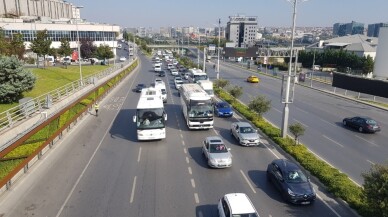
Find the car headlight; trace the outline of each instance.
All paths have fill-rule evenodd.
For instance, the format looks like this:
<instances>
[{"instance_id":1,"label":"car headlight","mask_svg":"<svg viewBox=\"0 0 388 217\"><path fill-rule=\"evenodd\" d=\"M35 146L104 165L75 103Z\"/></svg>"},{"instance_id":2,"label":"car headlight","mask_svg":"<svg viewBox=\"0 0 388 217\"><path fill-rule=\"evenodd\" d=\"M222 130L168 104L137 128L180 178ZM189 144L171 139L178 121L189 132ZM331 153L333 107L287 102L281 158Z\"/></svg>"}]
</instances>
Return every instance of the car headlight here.
<instances>
[{"instance_id":1,"label":"car headlight","mask_svg":"<svg viewBox=\"0 0 388 217\"><path fill-rule=\"evenodd\" d=\"M211 165L212 164L214 165L217 164L217 160L216 160L212 158L210 158Z\"/></svg>"},{"instance_id":2,"label":"car headlight","mask_svg":"<svg viewBox=\"0 0 388 217\"><path fill-rule=\"evenodd\" d=\"M295 193L291 190L288 188L287 191L288 189L288 194L291 196L295 196Z\"/></svg>"}]
</instances>

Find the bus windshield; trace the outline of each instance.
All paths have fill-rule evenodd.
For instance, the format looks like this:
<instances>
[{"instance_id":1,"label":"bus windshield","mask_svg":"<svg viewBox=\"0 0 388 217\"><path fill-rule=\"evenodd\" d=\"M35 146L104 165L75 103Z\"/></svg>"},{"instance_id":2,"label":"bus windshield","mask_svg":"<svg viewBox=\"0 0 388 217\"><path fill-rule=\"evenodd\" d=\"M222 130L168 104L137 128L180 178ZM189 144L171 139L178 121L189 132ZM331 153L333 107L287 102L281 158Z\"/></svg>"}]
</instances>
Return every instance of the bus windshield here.
<instances>
[{"instance_id":1,"label":"bus windshield","mask_svg":"<svg viewBox=\"0 0 388 217\"><path fill-rule=\"evenodd\" d=\"M200 80L207 80L208 78L209 77L205 74L206 75L194 75L194 79L196 82Z\"/></svg>"},{"instance_id":2,"label":"bus windshield","mask_svg":"<svg viewBox=\"0 0 388 217\"><path fill-rule=\"evenodd\" d=\"M155 129L164 128L165 126L164 113L164 109L162 108L156 108L154 109L138 109L137 112L137 128L140 129Z\"/></svg>"},{"instance_id":3,"label":"bus windshield","mask_svg":"<svg viewBox=\"0 0 388 217\"><path fill-rule=\"evenodd\" d=\"M196 100L191 100L190 103L190 108L188 112L190 118L195 118L212 117L213 115L213 110L212 101L210 100L200 100L202 101Z\"/></svg>"}]
</instances>

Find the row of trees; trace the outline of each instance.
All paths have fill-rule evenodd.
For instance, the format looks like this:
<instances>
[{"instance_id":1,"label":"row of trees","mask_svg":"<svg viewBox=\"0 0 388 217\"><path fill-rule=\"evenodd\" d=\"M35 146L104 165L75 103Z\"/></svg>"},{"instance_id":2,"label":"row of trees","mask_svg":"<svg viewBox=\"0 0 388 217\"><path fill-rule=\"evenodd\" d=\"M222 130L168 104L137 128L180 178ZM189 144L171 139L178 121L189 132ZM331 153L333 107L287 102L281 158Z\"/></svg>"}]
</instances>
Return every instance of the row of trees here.
<instances>
[{"instance_id":1,"label":"row of trees","mask_svg":"<svg viewBox=\"0 0 388 217\"><path fill-rule=\"evenodd\" d=\"M23 38L24 37L20 34L15 34L10 38L6 38L3 30L0 27L0 55L3 56L16 56L20 59L22 59L25 52L25 48Z\"/></svg>"},{"instance_id":2,"label":"row of trees","mask_svg":"<svg viewBox=\"0 0 388 217\"><path fill-rule=\"evenodd\" d=\"M302 51L299 53L298 62L302 63L303 67L312 67L315 58L315 65L319 65L324 66L326 65L333 66L340 71L346 71L346 68L349 67L355 70L362 72L362 74L367 74L373 71L374 63L373 58L368 55L367 57L360 57L353 53L343 50L332 50L328 49L323 52L306 51Z\"/></svg>"}]
</instances>

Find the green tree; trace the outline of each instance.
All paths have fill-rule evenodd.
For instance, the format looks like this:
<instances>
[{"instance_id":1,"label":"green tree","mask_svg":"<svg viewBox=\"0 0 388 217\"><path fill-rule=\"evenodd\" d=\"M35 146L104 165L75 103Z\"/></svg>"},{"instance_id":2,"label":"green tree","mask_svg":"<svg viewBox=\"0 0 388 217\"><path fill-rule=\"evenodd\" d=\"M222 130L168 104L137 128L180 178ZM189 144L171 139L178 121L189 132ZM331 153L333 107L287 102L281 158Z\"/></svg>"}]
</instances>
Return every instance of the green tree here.
<instances>
[{"instance_id":1,"label":"green tree","mask_svg":"<svg viewBox=\"0 0 388 217\"><path fill-rule=\"evenodd\" d=\"M81 56L82 57L87 59L92 58L95 53L97 48L93 43L93 41L87 40L83 40L82 39L80 48Z\"/></svg>"},{"instance_id":2,"label":"green tree","mask_svg":"<svg viewBox=\"0 0 388 217\"><path fill-rule=\"evenodd\" d=\"M371 216L388 217L388 163L382 165L376 164L372 165L371 169L367 172L362 174L364 181L364 194L366 202L367 209L365 210L368 214L364 216Z\"/></svg>"},{"instance_id":3,"label":"green tree","mask_svg":"<svg viewBox=\"0 0 388 217\"><path fill-rule=\"evenodd\" d=\"M60 56L64 57L66 56L70 56L72 53L72 49L70 48L70 44L68 40L66 38L62 38L61 41L61 45L58 49L57 52Z\"/></svg>"},{"instance_id":4,"label":"green tree","mask_svg":"<svg viewBox=\"0 0 388 217\"><path fill-rule=\"evenodd\" d=\"M295 144L299 144L299 137L304 135L305 129L300 123L294 123L296 124L289 125L289 129L292 134L294 135L295 143Z\"/></svg>"},{"instance_id":5,"label":"green tree","mask_svg":"<svg viewBox=\"0 0 388 217\"><path fill-rule=\"evenodd\" d=\"M108 45L105 45L101 44L96 50L95 55L98 59L102 59L106 60L114 57L114 55L111 49Z\"/></svg>"},{"instance_id":6,"label":"green tree","mask_svg":"<svg viewBox=\"0 0 388 217\"><path fill-rule=\"evenodd\" d=\"M252 100L250 101L248 105L249 109L253 110L261 116L265 113L270 110L271 106L271 100L269 100L264 96L257 96Z\"/></svg>"},{"instance_id":7,"label":"green tree","mask_svg":"<svg viewBox=\"0 0 388 217\"><path fill-rule=\"evenodd\" d=\"M218 79L214 81L214 85L217 87L222 88L222 89L230 84L230 81L225 79L219 78L221 79Z\"/></svg>"},{"instance_id":8,"label":"green tree","mask_svg":"<svg viewBox=\"0 0 388 217\"><path fill-rule=\"evenodd\" d=\"M229 89L228 90L229 94L233 96L235 98L233 99L238 99L243 93L243 87L239 86L234 86Z\"/></svg>"},{"instance_id":9,"label":"green tree","mask_svg":"<svg viewBox=\"0 0 388 217\"><path fill-rule=\"evenodd\" d=\"M37 38L33 40L30 46L31 50L35 53L36 53L38 58L37 63L37 67L39 67L39 57L42 56L44 57L44 63L45 61L45 55L47 55L49 53L51 44L52 42L48 37L48 32L45 28L45 30L39 31L37 33Z\"/></svg>"},{"instance_id":10,"label":"green tree","mask_svg":"<svg viewBox=\"0 0 388 217\"><path fill-rule=\"evenodd\" d=\"M0 55L7 55L9 54L9 50L10 46L9 42L5 37L5 36L4 32L2 28L0 28Z\"/></svg>"},{"instance_id":11,"label":"green tree","mask_svg":"<svg viewBox=\"0 0 388 217\"><path fill-rule=\"evenodd\" d=\"M374 68L374 63L373 58L368 55L368 56L363 59L363 64L362 68L363 74L367 74L371 72L373 72Z\"/></svg>"},{"instance_id":12,"label":"green tree","mask_svg":"<svg viewBox=\"0 0 388 217\"><path fill-rule=\"evenodd\" d=\"M34 86L36 78L32 73L24 68L22 63L14 56L9 57L5 56L0 56L0 103L10 103L15 102L22 97L23 92L32 90Z\"/></svg>"},{"instance_id":13,"label":"green tree","mask_svg":"<svg viewBox=\"0 0 388 217\"><path fill-rule=\"evenodd\" d=\"M24 59L25 49L23 37L23 35L19 33L18 34L14 34L10 43L9 52L10 55L14 55L16 56L20 59Z\"/></svg>"}]
</instances>

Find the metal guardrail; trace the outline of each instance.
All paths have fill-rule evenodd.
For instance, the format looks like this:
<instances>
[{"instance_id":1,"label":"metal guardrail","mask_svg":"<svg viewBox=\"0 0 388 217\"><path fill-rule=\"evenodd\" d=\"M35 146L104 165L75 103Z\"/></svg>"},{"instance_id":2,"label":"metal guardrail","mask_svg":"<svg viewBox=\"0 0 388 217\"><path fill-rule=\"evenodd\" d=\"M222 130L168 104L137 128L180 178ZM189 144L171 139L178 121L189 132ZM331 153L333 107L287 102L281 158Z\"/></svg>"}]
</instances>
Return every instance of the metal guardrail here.
<instances>
[{"instance_id":1,"label":"metal guardrail","mask_svg":"<svg viewBox=\"0 0 388 217\"><path fill-rule=\"evenodd\" d=\"M85 77L81 80L78 80L58 88L35 98L28 99L27 101L5 111L0 113L0 132L4 131L18 125L29 118L39 115L44 114L44 110L49 108L58 102L87 86L93 84L98 80L109 75L128 63L126 62L121 64L117 64L114 66L97 73ZM34 125L38 125L45 120L46 120L47 116L43 117ZM0 152L6 148L6 144L0 148Z\"/></svg>"}]
</instances>

